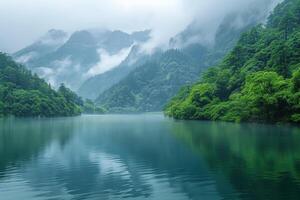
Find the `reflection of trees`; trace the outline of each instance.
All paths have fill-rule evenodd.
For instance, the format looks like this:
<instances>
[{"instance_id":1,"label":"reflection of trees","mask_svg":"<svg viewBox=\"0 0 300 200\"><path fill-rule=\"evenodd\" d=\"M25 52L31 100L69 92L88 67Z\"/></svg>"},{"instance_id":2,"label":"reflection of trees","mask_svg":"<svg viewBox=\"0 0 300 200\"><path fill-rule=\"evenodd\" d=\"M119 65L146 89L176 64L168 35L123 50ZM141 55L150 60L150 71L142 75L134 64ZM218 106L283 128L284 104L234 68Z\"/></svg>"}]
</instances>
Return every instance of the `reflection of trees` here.
<instances>
[{"instance_id":1,"label":"reflection of trees","mask_svg":"<svg viewBox=\"0 0 300 200\"><path fill-rule=\"evenodd\" d=\"M188 197L192 199L198 199L205 192L203 188L199 187L199 183L204 175L206 179L210 179L207 169L200 160L195 157L186 146L177 141L172 135L167 134L170 130L170 123L150 120L143 124L140 120L136 119L129 123L109 124L101 127L101 131L98 131L89 129L90 132L95 133L89 136L88 141L90 147L96 147L100 152L104 152L118 156L133 178L129 182L128 188L135 188L129 193L132 197L149 196L153 193L153 187L151 181L162 179L168 183L170 188L175 189ZM211 194L211 196L217 197L219 194ZM88 126L95 128L97 126Z\"/></svg>"},{"instance_id":2,"label":"reflection of trees","mask_svg":"<svg viewBox=\"0 0 300 200\"><path fill-rule=\"evenodd\" d=\"M196 152L205 159L211 168L219 173L224 174L239 192L245 195L244 198L257 199L298 199L300 194L300 129L295 127L265 125L245 124L212 123L206 122L178 122L174 127L174 133L188 144Z\"/></svg>"},{"instance_id":3,"label":"reflection of trees","mask_svg":"<svg viewBox=\"0 0 300 200\"><path fill-rule=\"evenodd\" d=\"M0 172L12 166L22 165L22 169L18 171L34 191L43 191L46 197L60 197L66 195L74 199L83 199L91 197L98 197L102 199L110 199L114 197L125 197L137 198L152 197L160 183L170 192L175 191L190 199L199 199L209 192L211 198L235 199L237 193L241 194L243 198L250 199L298 199L300 188L296 182L300 182L300 138L299 129L290 127L255 125L244 125L221 123L199 122L176 122L160 120L141 120L137 117L123 121L119 118L111 121L107 115L104 119L90 117L46 120L23 120L5 119L0 120ZM106 163L113 164L110 168L105 168ZM173 135L169 134L170 130L176 135L175 140ZM196 153L192 154L191 149Z\"/></svg>"},{"instance_id":4,"label":"reflection of trees","mask_svg":"<svg viewBox=\"0 0 300 200\"><path fill-rule=\"evenodd\" d=\"M51 120L47 119L24 119L6 118L2 118L0 121L0 168L1 176L5 175L6 168L16 166L35 157L39 155L41 151L45 148L47 144L51 143L53 140L57 140L62 146L70 139L70 135L73 131L74 127L74 123L72 123L72 118L69 118L69 123L63 123L63 121L59 119L55 119Z\"/></svg>"},{"instance_id":5,"label":"reflection of trees","mask_svg":"<svg viewBox=\"0 0 300 200\"><path fill-rule=\"evenodd\" d=\"M64 195L65 190L74 199L83 199L91 197L98 197L102 199L110 199L113 197L125 197L141 199L152 196L157 191L157 187L161 186L169 192L175 191L191 199L200 199L201 195L205 194L211 197L218 197L217 192L212 194L207 194L208 191L215 191L214 185L212 184L206 168L190 151L185 145L183 145L170 134L166 134L169 130L169 124L165 124L158 121L148 121L144 123L137 118L125 122L115 121L108 121L103 123L99 123L99 119L94 121L93 118L83 118L76 130L76 134L62 150L58 150L45 160L40 159L35 163L31 163L27 166L28 170L23 173L25 180L30 180L29 182L34 189L40 191L47 191L47 197ZM203 179L207 180L210 186L198 184ZM106 165L114 165L107 170ZM64 188L63 192L60 188Z\"/></svg>"}]
</instances>

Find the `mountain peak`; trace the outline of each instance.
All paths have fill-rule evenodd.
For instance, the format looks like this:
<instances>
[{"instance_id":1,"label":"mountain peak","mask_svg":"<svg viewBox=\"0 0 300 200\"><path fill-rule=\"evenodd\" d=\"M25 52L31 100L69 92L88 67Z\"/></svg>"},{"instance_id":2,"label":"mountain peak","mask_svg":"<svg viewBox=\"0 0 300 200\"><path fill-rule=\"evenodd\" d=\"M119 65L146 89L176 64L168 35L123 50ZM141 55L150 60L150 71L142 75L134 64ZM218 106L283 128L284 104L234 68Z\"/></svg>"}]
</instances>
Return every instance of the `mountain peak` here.
<instances>
[{"instance_id":1,"label":"mountain peak","mask_svg":"<svg viewBox=\"0 0 300 200\"><path fill-rule=\"evenodd\" d=\"M80 30L82 31L77 31L73 33L68 41L68 43L80 43L91 44L95 44L95 40L92 34L89 32L85 30Z\"/></svg>"},{"instance_id":2,"label":"mountain peak","mask_svg":"<svg viewBox=\"0 0 300 200\"><path fill-rule=\"evenodd\" d=\"M62 30L56 29L50 29L47 33L46 35L54 39L64 38L67 37L68 34Z\"/></svg>"},{"instance_id":3,"label":"mountain peak","mask_svg":"<svg viewBox=\"0 0 300 200\"><path fill-rule=\"evenodd\" d=\"M132 32L131 36L132 36L135 41L141 42L145 42L149 40L150 38L151 30L147 29L149 30L139 31Z\"/></svg>"}]
</instances>

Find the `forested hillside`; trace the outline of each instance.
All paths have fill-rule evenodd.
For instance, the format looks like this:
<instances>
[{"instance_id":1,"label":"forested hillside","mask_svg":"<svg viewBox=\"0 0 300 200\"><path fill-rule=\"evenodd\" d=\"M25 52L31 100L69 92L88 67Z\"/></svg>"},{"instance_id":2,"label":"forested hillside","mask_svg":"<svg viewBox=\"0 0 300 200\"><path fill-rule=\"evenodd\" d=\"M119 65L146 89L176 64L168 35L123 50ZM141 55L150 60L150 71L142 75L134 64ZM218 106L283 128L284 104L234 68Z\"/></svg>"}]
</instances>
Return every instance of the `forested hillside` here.
<instances>
[{"instance_id":1,"label":"forested hillside","mask_svg":"<svg viewBox=\"0 0 300 200\"><path fill-rule=\"evenodd\" d=\"M195 29L196 25L192 24L183 32L170 40L170 44L174 49L169 50L163 53L159 53L147 60L147 62L133 69L131 73L106 91L99 95L96 101L97 104L105 107L110 112L145 112L162 111L167 102L179 91L182 86L186 85L190 85L194 83L198 80L201 73L209 66L217 64L234 46L243 32L255 26L262 19L258 17L253 17L251 12L246 14L237 13L227 16L220 25L215 35L215 40L213 44L209 45L195 42L177 49L175 47L182 43L189 43L189 38L201 37L202 29ZM248 22L238 27L236 25L236 19L242 19ZM93 83L101 89L105 83ZM123 67L118 70L125 69Z\"/></svg>"},{"instance_id":2,"label":"forested hillside","mask_svg":"<svg viewBox=\"0 0 300 200\"><path fill-rule=\"evenodd\" d=\"M121 64L114 68L106 72L92 77L85 81L81 86L78 91L78 94L83 97L86 98L95 100L98 96L108 89L112 87L114 85L118 83L123 79L132 71L139 66L145 64L147 61L152 59L152 58L157 56L160 52L154 54L156 55L147 55L141 52L140 47L139 45L136 45L132 47L131 51L127 57Z\"/></svg>"},{"instance_id":3,"label":"forested hillside","mask_svg":"<svg viewBox=\"0 0 300 200\"><path fill-rule=\"evenodd\" d=\"M0 52L0 116L5 116L10 115L23 117L28 116L52 117L57 116L70 116L79 115L81 111L80 107L83 103L81 99L74 93L63 85L56 91L52 89L47 83L36 75L34 75L24 67L14 62L11 58Z\"/></svg>"},{"instance_id":4,"label":"forested hillside","mask_svg":"<svg viewBox=\"0 0 300 200\"><path fill-rule=\"evenodd\" d=\"M286 0L278 5L270 16L266 25L259 25L242 35L238 43L235 47L218 66L211 68L202 76L201 81L193 86L183 88L179 94L169 103L165 110L166 114L177 119L190 119L213 120L236 121L283 122L300 122L300 0Z\"/></svg>"},{"instance_id":5,"label":"forested hillside","mask_svg":"<svg viewBox=\"0 0 300 200\"><path fill-rule=\"evenodd\" d=\"M167 100L171 98L180 88L183 85L190 84L194 81L196 81L200 72L200 68L196 64L192 62L189 56L177 50L169 50L156 59L154 59L139 67L131 73L119 83L99 96L95 103L102 105L111 112L130 112L153 111L158 111L162 109Z\"/></svg>"}]
</instances>

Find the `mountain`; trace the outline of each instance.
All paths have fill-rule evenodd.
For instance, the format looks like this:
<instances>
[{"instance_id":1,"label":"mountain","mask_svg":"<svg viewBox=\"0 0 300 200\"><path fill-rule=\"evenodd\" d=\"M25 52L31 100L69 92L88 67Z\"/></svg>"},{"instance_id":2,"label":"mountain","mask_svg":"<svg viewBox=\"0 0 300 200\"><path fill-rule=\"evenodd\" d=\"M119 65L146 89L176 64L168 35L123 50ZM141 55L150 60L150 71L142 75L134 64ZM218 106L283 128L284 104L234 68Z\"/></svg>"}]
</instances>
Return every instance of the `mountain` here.
<instances>
[{"instance_id":1,"label":"mountain","mask_svg":"<svg viewBox=\"0 0 300 200\"><path fill-rule=\"evenodd\" d=\"M83 97L90 99L95 99L101 94L105 91L110 88L114 85L118 83L123 79L132 71L139 66L144 64L149 60L150 60L160 54L159 50L158 52L157 52L153 55L147 55L143 53L140 49L140 45L137 45L133 46L128 56L127 57L121 64L114 68L106 72L92 77L85 81L78 90L78 94Z\"/></svg>"},{"instance_id":2,"label":"mountain","mask_svg":"<svg viewBox=\"0 0 300 200\"><path fill-rule=\"evenodd\" d=\"M200 68L197 67L191 60L189 56L184 54L178 50L171 50L164 53L157 58L150 60L130 73L127 77L99 96L96 103L105 107L111 112L128 112L151 111L160 111L166 100L172 97L172 94L176 93L182 85L189 84L197 80Z\"/></svg>"},{"instance_id":3,"label":"mountain","mask_svg":"<svg viewBox=\"0 0 300 200\"><path fill-rule=\"evenodd\" d=\"M73 33L69 39L61 46L55 51L45 55L36 60L28 67L32 70L48 81L52 85L56 87L61 83L65 83L66 85L75 89L79 87L83 79L83 74L87 72L91 67L100 61L100 58L97 51L97 43L92 34L87 31L78 31Z\"/></svg>"},{"instance_id":4,"label":"mountain","mask_svg":"<svg viewBox=\"0 0 300 200\"><path fill-rule=\"evenodd\" d=\"M150 31L133 32L132 34L125 33L121 31L93 30L83 30L74 32L69 38L66 38L66 34L62 34L62 31L51 30L46 35L32 45L21 50L15 53L13 56L16 61L20 62L39 75L44 78L55 87L58 87L60 83L63 83L75 90L77 90L85 80L100 73L106 69L98 69L101 64L103 57L107 59L114 59L113 55L117 55L125 49L129 49L135 44L146 42L150 37ZM45 38L51 38L51 46L47 43ZM109 67L113 68L120 63L116 63L116 64Z\"/></svg>"},{"instance_id":5,"label":"mountain","mask_svg":"<svg viewBox=\"0 0 300 200\"><path fill-rule=\"evenodd\" d=\"M286 0L275 8L273 13L270 16L266 25L259 25L242 35L234 48L224 59L219 65L208 70L202 77L201 81L191 87L183 88L179 94L168 104L165 110L166 114L177 119L193 119L234 121L238 122L243 121L268 122L300 122L300 11L300 0Z\"/></svg>"},{"instance_id":6,"label":"mountain","mask_svg":"<svg viewBox=\"0 0 300 200\"><path fill-rule=\"evenodd\" d=\"M84 66L88 66L94 63L99 61L99 57L97 51L97 43L95 39L92 35L92 34L87 31L78 31L74 33L73 33L69 39L61 46L55 51L41 58L34 63L33 68L38 67L41 65L46 65L50 62L53 62L53 60L63 60L68 58L69 59L74 63L78 63Z\"/></svg>"},{"instance_id":7,"label":"mountain","mask_svg":"<svg viewBox=\"0 0 300 200\"><path fill-rule=\"evenodd\" d=\"M36 75L32 75L32 73L23 66L14 62L11 58L0 52L0 116L5 116L9 115L25 117L25 116L36 117L36 116L43 117L66 116L70 116L79 115L81 112L80 107L82 103L80 98L74 93L62 85L58 91L53 90L47 83Z\"/></svg>"},{"instance_id":8,"label":"mountain","mask_svg":"<svg viewBox=\"0 0 300 200\"><path fill-rule=\"evenodd\" d=\"M224 18L211 41L205 40L201 40L204 31L194 22L181 33L174 37L170 41L170 46L178 49L171 49L160 55L149 60L143 64L138 66L119 82L99 95L96 101L97 104L105 107L110 112L144 112L161 111L167 103L179 90L183 86L193 84L198 80L201 73L207 68L216 64L233 48L241 34L255 25L264 20L266 16L262 14L253 18L253 12L246 13L232 13ZM262 12L268 10L267 5L264 9L260 8ZM244 23L237 25L237 21L241 21ZM93 82L100 87L99 83Z\"/></svg>"},{"instance_id":9,"label":"mountain","mask_svg":"<svg viewBox=\"0 0 300 200\"><path fill-rule=\"evenodd\" d=\"M96 34L96 37L100 39L98 39L99 44L98 45L102 48L106 50L109 54L113 55L117 53L121 50L129 47L136 43L143 43L149 40L150 38L150 32L152 31L146 30L144 31L134 32L131 34L126 33L121 31L108 31L100 33Z\"/></svg>"},{"instance_id":10,"label":"mountain","mask_svg":"<svg viewBox=\"0 0 300 200\"><path fill-rule=\"evenodd\" d=\"M52 29L53 30L50 30L42 37L37 41L25 48L19 51L14 54L14 57L17 62L24 63L28 63L29 65L33 64L36 59L40 57L42 57L54 51L62 45L68 39L68 35L64 32L65 31Z\"/></svg>"},{"instance_id":11,"label":"mountain","mask_svg":"<svg viewBox=\"0 0 300 200\"><path fill-rule=\"evenodd\" d=\"M140 65L144 64L148 60L156 56L150 56L143 53L141 49L141 45L148 41L150 38L150 30L135 32L131 34L132 38L131 40L127 40L128 44L134 44L130 50L126 58L117 66L103 73L93 76L88 79L81 85L77 91L79 95L85 98L90 99L95 99L102 93L124 78L133 70ZM118 45L126 43L126 39L125 41L124 38L128 38L130 36L118 31L110 36L110 45L109 51L114 51L113 49ZM103 44L107 45L108 41Z\"/></svg>"}]
</instances>

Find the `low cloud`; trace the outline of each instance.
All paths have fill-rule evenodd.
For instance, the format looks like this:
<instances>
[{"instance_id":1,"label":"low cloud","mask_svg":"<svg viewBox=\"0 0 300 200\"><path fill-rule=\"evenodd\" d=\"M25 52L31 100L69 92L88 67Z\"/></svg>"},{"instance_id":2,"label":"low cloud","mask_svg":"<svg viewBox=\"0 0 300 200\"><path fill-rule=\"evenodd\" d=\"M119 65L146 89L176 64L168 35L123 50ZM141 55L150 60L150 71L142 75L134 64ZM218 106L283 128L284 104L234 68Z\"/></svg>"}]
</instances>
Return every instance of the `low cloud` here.
<instances>
[{"instance_id":1,"label":"low cloud","mask_svg":"<svg viewBox=\"0 0 300 200\"><path fill-rule=\"evenodd\" d=\"M126 31L153 29L152 34L153 38L146 48L150 49L159 45L165 48L168 44L169 38L177 34L186 28L190 24L195 21L197 25L207 32L206 36L215 32L217 26L228 13L238 11L246 11L254 5L261 6L262 9L266 9L266 5L273 5L281 0L162 0L87 0L25 0L10 0L8 1L0 1L0 24L1 28L0 37L0 50L4 51L13 52L31 43L49 29L56 28L72 32L76 30L95 28L120 29Z\"/></svg>"},{"instance_id":2,"label":"low cloud","mask_svg":"<svg viewBox=\"0 0 300 200\"><path fill-rule=\"evenodd\" d=\"M30 52L30 53L23 55L17 58L16 60L18 63L22 63L22 64L26 63L30 61L39 55L38 54L37 52Z\"/></svg>"},{"instance_id":3,"label":"low cloud","mask_svg":"<svg viewBox=\"0 0 300 200\"><path fill-rule=\"evenodd\" d=\"M85 78L89 78L96 75L101 74L121 64L122 61L126 59L126 58L129 54L133 46L133 44L131 47L123 49L116 54L112 55L110 55L107 51L103 49L99 49L98 52L100 58L100 62L96 64L96 65L89 69L90 70L86 73Z\"/></svg>"},{"instance_id":4,"label":"low cloud","mask_svg":"<svg viewBox=\"0 0 300 200\"><path fill-rule=\"evenodd\" d=\"M64 82L66 86L70 87L73 85L67 80L64 79L74 73L74 70L76 73L76 70L79 71L80 67L78 64L73 64L70 58L68 57L62 60L57 60L51 63L50 67L41 67L34 69L35 72L42 78L43 78L55 88L58 88L60 84Z\"/></svg>"}]
</instances>

